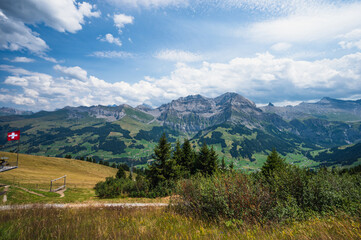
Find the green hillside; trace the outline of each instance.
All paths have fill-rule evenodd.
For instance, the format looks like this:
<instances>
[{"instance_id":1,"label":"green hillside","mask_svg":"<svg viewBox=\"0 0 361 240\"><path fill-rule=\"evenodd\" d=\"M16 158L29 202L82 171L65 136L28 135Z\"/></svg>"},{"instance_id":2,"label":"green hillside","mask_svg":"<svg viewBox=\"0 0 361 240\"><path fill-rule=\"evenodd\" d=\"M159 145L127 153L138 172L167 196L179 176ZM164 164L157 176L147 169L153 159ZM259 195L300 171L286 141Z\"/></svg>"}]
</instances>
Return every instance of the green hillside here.
<instances>
[{"instance_id":1,"label":"green hillside","mask_svg":"<svg viewBox=\"0 0 361 240\"><path fill-rule=\"evenodd\" d=\"M98 164L71 159L48 157L27 155L25 154L19 154L19 167L13 170L0 173L0 183L16 184L20 184L23 186L34 186L35 184L42 188L48 189L50 185L50 180L66 175L68 175L66 179L68 187L75 188L83 188L92 189L97 182L102 181L107 177L116 175L117 169ZM13 162L16 160L16 154L4 152L0 152L0 156L9 157L9 160Z\"/></svg>"},{"instance_id":2,"label":"green hillside","mask_svg":"<svg viewBox=\"0 0 361 240\"><path fill-rule=\"evenodd\" d=\"M68 154L73 158L93 157L98 163L100 160L111 163L124 163L135 166L143 166L152 158L153 150L163 132L167 135L168 140L174 145L178 138L182 143L184 138L190 139L194 148L198 148L205 142L214 148L220 159L224 157L227 164L233 163L236 168L243 168L253 171L258 169L264 162L268 154L274 148L291 163L306 167L314 167L323 164L324 160L314 159L315 151L319 151L361 141L361 122L352 122L330 121L318 118L294 119L290 121L286 121L276 114L264 112L253 103L239 95L232 93L227 93L217 98L211 99L197 95L179 99L146 112L127 105L113 106L69 107L51 112L43 111L30 115L4 116L0 117L0 143L2 151L13 152L17 150L17 142L7 142L6 134L11 131L21 130L21 138L20 153L61 158ZM344 161L341 156L337 161ZM331 163L340 164L333 161Z\"/></svg>"}]
</instances>

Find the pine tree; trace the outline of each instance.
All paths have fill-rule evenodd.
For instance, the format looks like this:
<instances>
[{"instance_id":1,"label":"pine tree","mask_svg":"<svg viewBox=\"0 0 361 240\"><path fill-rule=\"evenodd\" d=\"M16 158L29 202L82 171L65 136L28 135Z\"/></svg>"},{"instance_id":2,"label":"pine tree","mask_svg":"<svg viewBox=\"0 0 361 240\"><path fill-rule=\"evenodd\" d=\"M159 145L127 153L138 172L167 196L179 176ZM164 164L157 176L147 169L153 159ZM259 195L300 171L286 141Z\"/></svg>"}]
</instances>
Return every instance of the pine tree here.
<instances>
[{"instance_id":1,"label":"pine tree","mask_svg":"<svg viewBox=\"0 0 361 240\"><path fill-rule=\"evenodd\" d=\"M163 133L163 134L158 143L158 144L154 149L154 154L153 156L154 160L150 166L149 165L148 177L153 187L157 186L160 182L167 180L165 176L165 172L169 167L170 166L166 166L167 162L171 157L171 145L167 140L165 133Z\"/></svg>"},{"instance_id":2,"label":"pine tree","mask_svg":"<svg viewBox=\"0 0 361 240\"><path fill-rule=\"evenodd\" d=\"M124 170L120 165L116 174L116 178L121 179L122 178L126 178L125 170Z\"/></svg>"},{"instance_id":3,"label":"pine tree","mask_svg":"<svg viewBox=\"0 0 361 240\"><path fill-rule=\"evenodd\" d=\"M221 170L224 171L226 170L226 166L224 157L223 156L221 163Z\"/></svg>"},{"instance_id":4,"label":"pine tree","mask_svg":"<svg viewBox=\"0 0 361 240\"><path fill-rule=\"evenodd\" d=\"M180 163L181 167L182 165L183 176L185 177L189 177L192 172L194 173L196 171L193 171L194 169L195 154L188 139L185 139L182 148L182 157Z\"/></svg>"},{"instance_id":5,"label":"pine tree","mask_svg":"<svg viewBox=\"0 0 361 240\"><path fill-rule=\"evenodd\" d=\"M218 158L217 154L214 150L213 146L212 146L210 151L209 154L209 160L207 166L207 174L209 175L213 175L213 173L217 170L218 166L217 167Z\"/></svg>"},{"instance_id":6,"label":"pine tree","mask_svg":"<svg viewBox=\"0 0 361 240\"><path fill-rule=\"evenodd\" d=\"M264 164L261 169L261 173L267 178L272 177L274 171L276 171L284 169L286 166L285 159L281 158L275 149L273 149L273 150L269 155L267 158L266 162Z\"/></svg>"},{"instance_id":7,"label":"pine tree","mask_svg":"<svg viewBox=\"0 0 361 240\"><path fill-rule=\"evenodd\" d=\"M174 167L173 173L177 175L169 178L174 178L184 177L185 174L184 171L182 164L181 166L183 154L180 144L179 140L177 140L174 152L173 151L173 156L172 158L173 160L174 161L167 165L174 166Z\"/></svg>"},{"instance_id":8,"label":"pine tree","mask_svg":"<svg viewBox=\"0 0 361 240\"><path fill-rule=\"evenodd\" d=\"M195 166L196 172L199 172L203 174L208 174L208 167L210 156L210 152L205 142L204 142L202 147L197 157L195 162Z\"/></svg>"},{"instance_id":9,"label":"pine tree","mask_svg":"<svg viewBox=\"0 0 361 240\"><path fill-rule=\"evenodd\" d=\"M179 140L177 140L174 152L173 153L173 159L175 159L175 160L178 165L182 165L182 158L183 154L180 144Z\"/></svg>"}]
</instances>

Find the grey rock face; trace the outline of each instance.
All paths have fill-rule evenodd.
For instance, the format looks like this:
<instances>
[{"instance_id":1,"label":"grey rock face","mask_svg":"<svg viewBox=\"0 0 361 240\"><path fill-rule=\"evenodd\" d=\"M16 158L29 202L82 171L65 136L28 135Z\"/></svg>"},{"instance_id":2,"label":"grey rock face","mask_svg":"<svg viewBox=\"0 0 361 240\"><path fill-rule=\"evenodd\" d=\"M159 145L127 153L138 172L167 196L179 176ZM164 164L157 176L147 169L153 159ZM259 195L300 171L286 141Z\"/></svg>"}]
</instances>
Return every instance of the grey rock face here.
<instances>
[{"instance_id":1,"label":"grey rock face","mask_svg":"<svg viewBox=\"0 0 361 240\"><path fill-rule=\"evenodd\" d=\"M275 113L281 116L286 120L300 119L304 119L312 117L316 117L321 118L332 120L355 121L361 120L361 100L352 101L348 100L343 100L333 99L328 97L324 97L319 101L315 103L307 103L303 102L296 106L292 106L278 107L269 105L261 108L264 112Z\"/></svg>"},{"instance_id":2,"label":"grey rock face","mask_svg":"<svg viewBox=\"0 0 361 240\"><path fill-rule=\"evenodd\" d=\"M195 132L227 121L244 125L250 128L260 127L266 114L261 111L253 102L235 93L227 93L215 98L206 98L200 95L195 95L177 99L168 104L163 105L153 112L154 116L165 125L177 130L189 132Z\"/></svg>"},{"instance_id":3,"label":"grey rock face","mask_svg":"<svg viewBox=\"0 0 361 240\"><path fill-rule=\"evenodd\" d=\"M12 108L5 107L1 107L0 110L0 116L4 116L19 115L30 115L34 113L30 111L25 111Z\"/></svg>"}]
</instances>

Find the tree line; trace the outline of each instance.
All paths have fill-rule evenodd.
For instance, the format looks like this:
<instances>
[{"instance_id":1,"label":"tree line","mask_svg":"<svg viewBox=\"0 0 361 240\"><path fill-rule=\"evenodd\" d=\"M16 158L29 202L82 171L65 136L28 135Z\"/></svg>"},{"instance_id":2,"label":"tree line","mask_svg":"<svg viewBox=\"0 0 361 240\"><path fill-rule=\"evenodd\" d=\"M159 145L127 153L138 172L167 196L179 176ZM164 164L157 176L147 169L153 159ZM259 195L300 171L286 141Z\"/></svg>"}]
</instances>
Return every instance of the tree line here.
<instances>
[{"instance_id":1,"label":"tree line","mask_svg":"<svg viewBox=\"0 0 361 240\"><path fill-rule=\"evenodd\" d=\"M218 157L213 147L209 148L205 142L198 152L194 150L189 140L185 139L182 145L177 139L174 149L168 141L165 133L163 133L158 143L154 149L153 159L148 165L148 169L143 171L137 170L137 176L134 180L133 177L126 176L124 167L119 167L118 171L115 177L107 178L105 182L99 182L95 187L97 195L101 197L106 197L117 196L124 194L130 196L149 197L164 196L170 194L175 187L177 181L181 179L188 179L195 175L210 176L219 171L225 171L227 168L224 158L222 159L220 165ZM233 164L228 167L233 169Z\"/></svg>"}]
</instances>

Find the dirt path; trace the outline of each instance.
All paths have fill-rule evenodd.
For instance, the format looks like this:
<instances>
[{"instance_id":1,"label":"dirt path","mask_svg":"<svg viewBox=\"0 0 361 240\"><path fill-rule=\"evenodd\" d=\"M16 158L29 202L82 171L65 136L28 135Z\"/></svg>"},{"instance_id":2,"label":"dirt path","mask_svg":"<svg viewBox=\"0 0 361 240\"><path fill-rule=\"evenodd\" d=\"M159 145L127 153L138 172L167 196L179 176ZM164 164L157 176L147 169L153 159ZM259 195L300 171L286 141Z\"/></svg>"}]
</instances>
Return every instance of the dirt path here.
<instances>
[{"instance_id":1,"label":"dirt path","mask_svg":"<svg viewBox=\"0 0 361 240\"><path fill-rule=\"evenodd\" d=\"M169 205L170 204L164 203L85 203L81 204L82 203L78 204L28 204L14 205L10 205L0 206L0 211L3 210L22 209L43 208L75 208L94 207L98 208L111 207L118 207L129 208L150 207L165 207Z\"/></svg>"},{"instance_id":2,"label":"dirt path","mask_svg":"<svg viewBox=\"0 0 361 240\"><path fill-rule=\"evenodd\" d=\"M38 193L34 192L22 187L14 186L16 187L23 190L27 192L38 196L45 197L43 194Z\"/></svg>"},{"instance_id":3,"label":"dirt path","mask_svg":"<svg viewBox=\"0 0 361 240\"><path fill-rule=\"evenodd\" d=\"M57 193L61 196L59 197L62 198L66 195L64 193L66 190L66 188L64 188L56 192Z\"/></svg>"}]
</instances>

